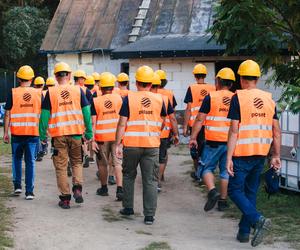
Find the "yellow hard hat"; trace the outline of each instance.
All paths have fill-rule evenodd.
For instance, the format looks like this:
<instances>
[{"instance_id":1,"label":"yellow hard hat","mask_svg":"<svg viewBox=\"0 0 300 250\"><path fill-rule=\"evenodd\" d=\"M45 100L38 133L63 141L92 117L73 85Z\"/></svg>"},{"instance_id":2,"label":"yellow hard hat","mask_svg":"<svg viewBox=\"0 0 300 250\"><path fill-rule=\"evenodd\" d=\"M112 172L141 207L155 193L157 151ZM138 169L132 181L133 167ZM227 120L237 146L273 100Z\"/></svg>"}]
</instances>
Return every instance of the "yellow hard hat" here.
<instances>
[{"instance_id":1,"label":"yellow hard hat","mask_svg":"<svg viewBox=\"0 0 300 250\"><path fill-rule=\"evenodd\" d=\"M85 80L84 85L95 85L95 80L93 76L87 76Z\"/></svg>"},{"instance_id":2,"label":"yellow hard hat","mask_svg":"<svg viewBox=\"0 0 300 250\"><path fill-rule=\"evenodd\" d=\"M196 74L203 74L207 75L207 69L205 65L201 64L198 64L194 66L193 72L194 76Z\"/></svg>"},{"instance_id":3,"label":"yellow hard hat","mask_svg":"<svg viewBox=\"0 0 300 250\"><path fill-rule=\"evenodd\" d=\"M216 77L218 77L225 80L230 80L234 81L236 80L235 75L232 69L227 67L223 68L218 72Z\"/></svg>"},{"instance_id":4,"label":"yellow hard hat","mask_svg":"<svg viewBox=\"0 0 300 250\"><path fill-rule=\"evenodd\" d=\"M53 77L48 77L50 78L47 78L46 82L46 86L55 86L56 81L55 80Z\"/></svg>"},{"instance_id":5,"label":"yellow hard hat","mask_svg":"<svg viewBox=\"0 0 300 250\"><path fill-rule=\"evenodd\" d=\"M166 80L167 78L166 72L163 70L158 70L154 72L157 73L160 77L161 80Z\"/></svg>"},{"instance_id":6,"label":"yellow hard hat","mask_svg":"<svg viewBox=\"0 0 300 250\"><path fill-rule=\"evenodd\" d=\"M20 67L17 73L17 77L24 80L32 80L34 77L34 72L32 68L30 66L26 65L21 67Z\"/></svg>"},{"instance_id":7,"label":"yellow hard hat","mask_svg":"<svg viewBox=\"0 0 300 250\"><path fill-rule=\"evenodd\" d=\"M45 81L43 77L39 76L37 77L36 77L34 81L34 85L44 85L45 83Z\"/></svg>"},{"instance_id":8,"label":"yellow hard hat","mask_svg":"<svg viewBox=\"0 0 300 250\"><path fill-rule=\"evenodd\" d=\"M73 77L82 78L86 79L87 78L86 74L84 70L78 70L74 72Z\"/></svg>"},{"instance_id":9,"label":"yellow hard hat","mask_svg":"<svg viewBox=\"0 0 300 250\"><path fill-rule=\"evenodd\" d=\"M117 77L117 81L120 82L125 82L129 81L129 76L125 73L120 73Z\"/></svg>"},{"instance_id":10,"label":"yellow hard hat","mask_svg":"<svg viewBox=\"0 0 300 250\"><path fill-rule=\"evenodd\" d=\"M115 86L116 78L112 73L108 72L103 72L100 76L100 87L113 87Z\"/></svg>"},{"instance_id":11,"label":"yellow hard hat","mask_svg":"<svg viewBox=\"0 0 300 250\"><path fill-rule=\"evenodd\" d=\"M153 80L152 81L152 85L156 86L160 86L161 84L161 79L159 75L160 74L154 73Z\"/></svg>"},{"instance_id":12,"label":"yellow hard hat","mask_svg":"<svg viewBox=\"0 0 300 250\"><path fill-rule=\"evenodd\" d=\"M100 81L100 74L97 72L95 72L91 75L93 76L95 81Z\"/></svg>"},{"instance_id":13,"label":"yellow hard hat","mask_svg":"<svg viewBox=\"0 0 300 250\"><path fill-rule=\"evenodd\" d=\"M152 83L154 72L152 68L144 65L144 66L139 67L136 72L135 77L137 81L147 83Z\"/></svg>"},{"instance_id":14,"label":"yellow hard hat","mask_svg":"<svg viewBox=\"0 0 300 250\"><path fill-rule=\"evenodd\" d=\"M54 74L61 72L68 72L70 73L72 71L70 67L67 63L63 62L60 62L56 64L54 68Z\"/></svg>"},{"instance_id":15,"label":"yellow hard hat","mask_svg":"<svg viewBox=\"0 0 300 250\"><path fill-rule=\"evenodd\" d=\"M239 75L242 76L249 76L260 77L261 75L260 68L258 64L255 61L251 60L247 60L243 62L242 62L239 67L238 72Z\"/></svg>"}]
</instances>

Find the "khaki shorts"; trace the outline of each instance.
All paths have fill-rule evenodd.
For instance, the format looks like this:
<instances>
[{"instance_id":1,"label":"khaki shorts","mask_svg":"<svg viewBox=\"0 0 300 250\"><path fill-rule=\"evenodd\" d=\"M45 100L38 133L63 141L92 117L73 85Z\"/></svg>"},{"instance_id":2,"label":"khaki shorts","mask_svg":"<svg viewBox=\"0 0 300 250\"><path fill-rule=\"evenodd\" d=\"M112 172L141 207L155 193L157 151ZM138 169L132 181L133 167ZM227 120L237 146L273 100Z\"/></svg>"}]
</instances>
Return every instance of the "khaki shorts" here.
<instances>
[{"instance_id":1,"label":"khaki shorts","mask_svg":"<svg viewBox=\"0 0 300 250\"><path fill-rule=\"evenodd\" d=\"M122 166L122 160L116 157L116 145L115 141L110 141L108 142L97 142L99 148L99 152L97 154L96 152L97 160L97 164L100 166L109 166L110 160L111 157L112 166L114 167L118 166Z\"/></svg>"}]
</instances>

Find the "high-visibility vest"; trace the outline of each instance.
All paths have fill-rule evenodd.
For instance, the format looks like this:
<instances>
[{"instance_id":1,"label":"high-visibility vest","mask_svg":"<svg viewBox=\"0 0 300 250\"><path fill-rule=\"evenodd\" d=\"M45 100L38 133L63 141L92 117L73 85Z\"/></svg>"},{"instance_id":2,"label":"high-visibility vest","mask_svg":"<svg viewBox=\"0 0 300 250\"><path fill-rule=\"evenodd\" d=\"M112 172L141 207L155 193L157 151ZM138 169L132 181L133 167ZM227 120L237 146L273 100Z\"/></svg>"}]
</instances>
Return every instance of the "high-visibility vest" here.
<instances>
[{"instance_id":1,"label":"high-visibility vest","mask_svg":"<svg viewBox=\"0 0 300 250\"><path fill-rule=\"evenodd\" d=\"M207 84L192 84L190 86L192 97L191 110L191 114L189 122L189 126L192 127L197 116L199 110L206 95L208 95L211 91L215 91L215 86Z\"/></svg>"},{"instance_id":2,"label":"high-visibility vest","mask_svg":"<svg viewBox=\"0 0 300 250\"><path fill-rule=\"evenodd\" d=\"M10 126L11 134L14 135L35 136L39 136L39 119L41 111L41 91L35 89L31 87L18 87L12 89L13 106L10 112Z\"/></svg>"},{"instance_id":3,"label":"high-visibility vest","mask_svg":"<svg viewBox=\"0 0 300 250\"><path fill-rule=\"evenodd\" d=\"M94 104L97 115L96 121L95 138L96 141L115 141L116 137L116 130L119 118L119 112L121 108L122 104L122 99L120 95L116 94L107 94L105 95L99 96L96 98L94 98Z\"/></svg>"},{"instance_id":4,"label":"high-visibility vest","mask_svg":"<svg viewBox=\"0 0 300 250\"><path fill-rule=\"evenodd\" d=\"M125 90L121 89L120 88L119 93L121 96L123 98L127 96L128 96L129 90L127 89L123 89Z\"/></svg>"},{"instance_id":5,"label":"high-visibility vest","mask_svg":"<svg viewBox=\"0 0 300 250\"><path fill-rule=\"evenodd\" d=\"M131 92L128 94L129 110L130 115L126 125L125 134L124 133L123 143L125 147L136 147L155 148L160 146L160 138L162 123L161 112L163 105L163 101L162 96L148 91L141 91L137 92Z\"/></svg>"},{"instance_id":6,"label":"high-visibility vest","mask_svg":"<svg viewBox=\"0 0 300 250\"><path fill-rule=\"evenodd\" d=\"M118 87L114 87L113 92L111 93L118 94L120 95L120 89Z\"/></svg>"},{"instance_id":7,"label":"high-visibility vest","mask_svg":"<svg viewBox=\"0 0 300 250\"><path fill-rule=\"evenodd\" d=\"M174 103L173 104L174 95L172 90L164 89L164 88L162 89L158 89L158 93L162 94L168 97L169 100L172 107L173 107Z\"/></svg>"},{"instance_id":8,"label":"high-visibility vest","mask_svg":"<svg viewBox=\"0 0 300 250\"><path fill-rule=\"evenodd\" d=\"M207 114L205 124L205 139L210 141L227 142L228 138L228 133L230 125L230 119L227 118L229 110L231 99L233 95L232 91L226 90L221 90L219 91L214 91L210 92L210 112Z\"/></svg>"},{"instance_id":9,"label":"high-visibility vest","mask_svg":"<svg viewBox=\"0 0 300 250\"><path fill-rule=\"evenodd\" d=\"M93 94L99 90L99 87L96 85L90 90L92 94Z\"/></svg>"},{"instance_id":10,"label":"high-visibility vest","mask_svg":"<svg viewBox=\"0 0 300 250\"><path fill-rule=\"evenodd\" d=\"M241 120L239 124L239 128L238 137L236 145L233 156L247 156L260 155L265 156L268 154L273 138L272 126L275 109L275 104L270 93L257 89L253 89L249 90L237 90L238 101L239 100Z\"/></svg>"},{"instance_id":11,"label":"high-visibility vest","mask_svg":"<svg viewBox=\"0 0 300 250\"><path fill-rule=\"evenodd\" d=\"M166 116L164 124L164 128L162 129L161 136L159 137L164 138L169 138L171 129L172 129L170 120L169 116ZM169 103L169 98L166 96L162 95L165 107L166 107L166 111L167 110Z\"/></svg>"},{"instance_id":12,"label":"high-visibility vest","mask_svg":"<svg viewBox=\"0 0 300 250\"><path fill-rule=\"evenodd\" d=\"M49 93L51 105L51 116L49 122L49 132L51 137L55 137L69 135L79 135L83 134L84 130L84 123L81 105L81 95L80 90L77 86L69 85L62 85L49 88Z\"/></svg>"}]
</instances>

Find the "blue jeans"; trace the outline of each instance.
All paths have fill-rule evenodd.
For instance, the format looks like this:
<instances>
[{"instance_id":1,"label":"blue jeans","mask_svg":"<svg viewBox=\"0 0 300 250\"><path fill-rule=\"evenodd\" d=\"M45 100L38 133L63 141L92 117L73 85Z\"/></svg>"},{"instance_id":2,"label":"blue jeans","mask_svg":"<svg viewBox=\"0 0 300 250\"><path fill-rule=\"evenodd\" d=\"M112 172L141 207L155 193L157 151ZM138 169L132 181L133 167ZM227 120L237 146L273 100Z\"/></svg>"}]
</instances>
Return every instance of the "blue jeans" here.
<instances>
[{"instance_id":1,"label":"blue jeans","mask_svg":"<svg viewBox=\"0 0 300 250\"><path fill-rule=\"evenodd\" d=\"M14 188L17 189L22 189L22 159L24 153L25 163L25 175L26 193L32 193L34 188L35 168L35 156L36 148L39 142L39 137L31 136L24 136L18 137L12 136L12 169Z\"/></svg>"},{"instance_id":2,"label":"blue jeans","mask_svg":"<svg viewBox=\"0 0 300 250\"><path fill-rule=\"evenodd\" d=\"M256 158L247 159L239 158L233 158L234 177L229 177L228 194L231 199L242 212L242 216L239 225L239 233L244 234L249 234L252 226L258 221L261 214L257 211L256 207L256 203L257 193L259 187L260 181L260 176L264 166L265 158Z\"/></svg>"},{"instance_id":3,"label":"blue jeans","mask_svg":"<svg viewBox=\"0 0 300 250\"><path fill-rule=\"evenodd\" d=\"M199 169L203 168L202 172L200 177L201 177L208 173L214 173L215 169L216 169L217 165L219 165L220 173L220 178L223 179L228 180L229 177L227 171L226 167L227 151L227 145L219 145L215 146L205 145L202 155L199 161L199 165L198 169Z\"/></svg>"}]
</instances>

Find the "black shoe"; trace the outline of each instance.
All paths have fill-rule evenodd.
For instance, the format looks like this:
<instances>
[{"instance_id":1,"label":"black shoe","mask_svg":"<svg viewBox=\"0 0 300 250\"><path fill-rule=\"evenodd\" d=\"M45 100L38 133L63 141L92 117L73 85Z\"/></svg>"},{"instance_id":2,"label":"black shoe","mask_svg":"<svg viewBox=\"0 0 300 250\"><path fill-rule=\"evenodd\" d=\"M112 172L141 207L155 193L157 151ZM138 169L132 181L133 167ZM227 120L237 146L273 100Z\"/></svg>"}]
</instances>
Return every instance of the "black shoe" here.
<instances>
[{"instance_id":1,"label":"black shoe","mask_svg":"<svg viewBox=\"0 0 300 250\"><path fill-rule=\"evenodd\" d=\"M88 157L88 159L89 163L93 163L91 164L95 163L95 161L93 157Z\"/></svg>"},{"instance_id":2,"label":"black shoe","mask_svg":"<svg viewBox=\"0 0 300 250\"><path fill-rule=\"evenodd\" d=\"M218 211L222 212L223 211L224 211L229 208L229 205L226 199L219 199L218 202Z\"/></svg>"},{"instance_id":3,"label":"black shoe","mask_svg":"<svg viewBox=\"0 0 300 250\"><path fill-rule=\"evenodd\" d=\"M86 155L84 158L83 164L83 168L88 168L89 166L89 159L87 158L90 158Z\"/></svg>"},{"instance_id":4,"label":"black shoe","mask_svg":"<svg viewBox=\"0 0 300 250\"><path fill-rule=\"evenodd\" d=\"M72 170L70 164L71 163L68 163L67 172L68 177L72 177Z\"/></svg>"},{"instance_id":5,"label":"black shoe","mask_svg":"<svg viewBox=\"0 0 300 250\"><path fill-rule=\"evenodd\" d=\"M254 227L255 229L253 238L251 242L251 245L254 247L258 246L261 242L262 244L263 239L268 231L271 229L271 220L266 218L262 216L259 218L259 220L255 225Z\"/></svg>"},{"instance_id":6,"label":"black shoe","mask_svg":"<svg viewBox=\"0 0 300 250\"><path fill-rule=\"evenodd\" d=\"M83 203L84 201L83 197L82 196L82 186L80 185L74 185L72 189L73 191L73 196L75 200L76 203Z\"/></svg>"},{"instance_id":7,"label":"black shoe","mask_svg":"<svg viewBox=\"0 0 300 250\"><path fill-rule=\"evenodd\" d=\"M131 208L124 208L119 211L120 213L121 214L127 216L134 215L134 210Z\"/></svg>"},{"instance_id":8,"label":"black shoe","mask_svg":"<svg viewBox=\"0 0 300 250\"><path fill-rule=\"evenodd\" d=\"M100 196L108 196L108 188L106 187L102 187L98 189L97 188L96 194Z\"/></svg>"},{"instance_id":9,"label":"black shoe","mask_svg":"<svg viewBox=\"0 0 300 250\"><path fill-rule=\"evenodd\" d=\"M213 209L220 197L220 195L217 191L215 187L214 189L210 190L208 194L208 199L204 207L204 209L206 212L212 209Z\"/></svg>"},{"instance_id":10,"label":"black shoe","mask_svg":"<svg viewBox=\"0 0 300 250\"><path fill-rule=\"evenodd\" d=\"M33 200L35 197L36 196L32 193L34 192L29 192L27 193L26 191L25 195L25 199L28 200Z\"/></svg>"},{"instance_id":11,"label":"black shoe","mask_svg":"<svg viewBox=\"0 0 300 250\"><path fill-rule=\"evenodd\" d=\"M147 225L152 225L154 221L154 217L152 216L145 216L144 219L144 223Z\"/></svg>"},{"instance_id":12,"label":"black shoe","mask_svg":"<svg viewBox=\"0 0 300 250\"><path fill-rule=\"evenodd\" d=\"M236 237L237 240L241 243L248 243L249 241L249 234L246 234L238 233Z\"/></svg>"},{"instance_id":13,"label":"black shoe","mask_svg":"<svg viewBox=\"0 0 300 250\"><path fill-rule=\"evenodd\" d=\"M118 201L122 201L123 199L123 193L124 195L122 187L117 187L116 196L116 200Z\"/></svg>"},{"instance_id":14,"label":"black shoe","mask_svg":"<svg viewBox=\"0 0 300 250\"><path fill-rule=\"evenodd\" d=\"M113 185L117 184L116 183L115 178L114 176L109 176L108 180L108 184Z\"/></svg>"},{"instance_id":15,"label":"black shoe","mask_svg":"<svg viewBox=\"0 0 300 250\"><path fill-rule=\"evenodd\" d=\"M195 172L191 172L191 174L190 175L193 180L194 178L194 182L195 181L201 180L196 176Z\"/></svg>"},{"instance_id":16,"label":"black shoe","mask_svg":"<svg viewBox=\"0 0 300 250\"><path fill-rule=\"evenodd\" d=\"M70 209L70 205L71 195L61 195L59 196L60 200L58 204L62 209Z\"/></svg>"},{"instance_id":17,"label":"black shoe","mask_svg":"<svg viewBox=\"0 0 300 250\"><path fill-rule=\"evenodd\" d=\"M43 160L43 156L39 154L38 155L36 158L36 161L39 162L41 162Z\"/></svg>"}]
</instances>

